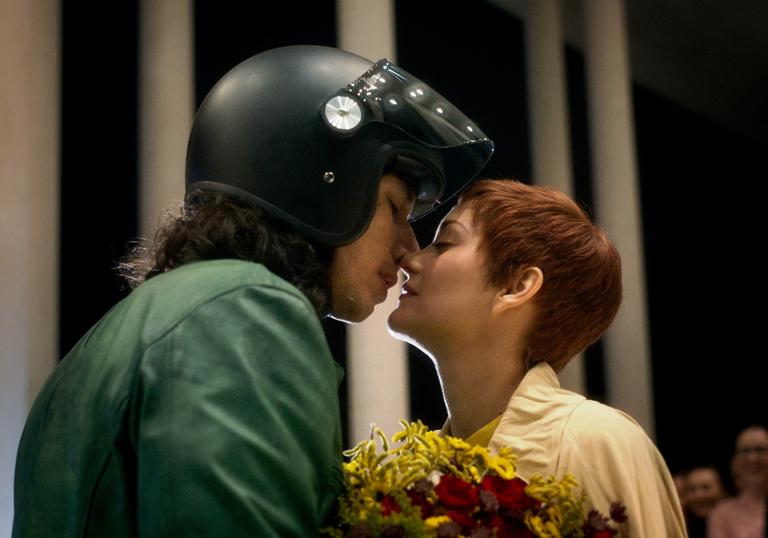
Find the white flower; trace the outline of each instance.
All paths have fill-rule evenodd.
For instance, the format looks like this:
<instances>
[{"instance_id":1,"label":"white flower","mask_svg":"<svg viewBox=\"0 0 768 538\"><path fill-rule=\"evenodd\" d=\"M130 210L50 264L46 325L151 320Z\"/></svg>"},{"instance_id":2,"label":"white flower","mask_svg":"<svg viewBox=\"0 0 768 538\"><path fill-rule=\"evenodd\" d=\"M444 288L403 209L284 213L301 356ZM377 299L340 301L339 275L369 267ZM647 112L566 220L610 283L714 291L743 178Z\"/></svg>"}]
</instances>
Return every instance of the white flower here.
<instances>
[{"instance_id":1,"label":"white flower","mask_svg":"<svg viewBox=\"0 0 768 538\"><path fill-rule=\"evenodd\" d=\"M427 478L434 486L438 485L444 473L441 472L437 470L433 470L428 474Z\"/></svg>"}]
</instances>

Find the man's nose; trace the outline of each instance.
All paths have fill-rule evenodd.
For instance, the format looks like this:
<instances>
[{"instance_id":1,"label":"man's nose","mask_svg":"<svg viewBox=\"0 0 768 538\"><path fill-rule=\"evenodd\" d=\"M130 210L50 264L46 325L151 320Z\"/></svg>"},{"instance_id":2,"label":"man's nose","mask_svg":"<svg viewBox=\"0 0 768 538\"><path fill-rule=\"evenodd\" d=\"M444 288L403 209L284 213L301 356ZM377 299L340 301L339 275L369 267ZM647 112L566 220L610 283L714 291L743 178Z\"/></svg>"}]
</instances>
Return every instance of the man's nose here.
<instances>
[{"instance_id":1,"label":"man's nose","mask_svg":"<svg viewBox=\"0 0 768 538\"><path fill-rule=\"evenodd\" d=\"M397 249L395 255L395 262L401 267L405 258L411 254L419 252L419 246L412 228L409 224L401 228L400 235L397 245Z\"/></svg>"}]
</instances>

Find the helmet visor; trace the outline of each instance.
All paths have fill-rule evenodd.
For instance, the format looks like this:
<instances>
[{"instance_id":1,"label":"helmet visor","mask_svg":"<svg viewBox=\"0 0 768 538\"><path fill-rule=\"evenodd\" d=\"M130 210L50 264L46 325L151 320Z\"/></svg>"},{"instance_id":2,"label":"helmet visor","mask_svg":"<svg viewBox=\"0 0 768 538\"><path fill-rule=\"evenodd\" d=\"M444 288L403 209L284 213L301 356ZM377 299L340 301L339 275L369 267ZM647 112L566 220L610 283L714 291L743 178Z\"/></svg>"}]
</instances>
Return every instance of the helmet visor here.
<instances>
[{"instance_id":1,"label":"helmet visor","mask_svg":"<svg viewBox=\"0 0 768 538\"><path fill-rule=\"evenodd\" d=\"M437 148L443 148L459 146L464 144L488 141L488 137L456 107L425 83L385 59L380 59L363 75L344 90L367 105L367 110L371 117L363 121L379 121L396 126L424 144Z\"/></svg>"}]
</instances>

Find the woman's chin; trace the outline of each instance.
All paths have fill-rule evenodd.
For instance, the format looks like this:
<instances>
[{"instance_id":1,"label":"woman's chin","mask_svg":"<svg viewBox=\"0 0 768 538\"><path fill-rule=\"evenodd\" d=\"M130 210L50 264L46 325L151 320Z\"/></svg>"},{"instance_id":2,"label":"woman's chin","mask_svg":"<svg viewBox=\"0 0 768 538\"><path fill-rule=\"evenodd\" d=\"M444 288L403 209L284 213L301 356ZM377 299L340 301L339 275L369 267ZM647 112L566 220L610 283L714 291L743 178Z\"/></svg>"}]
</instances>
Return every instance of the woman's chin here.
<instances>
[{"instance_id":1,"label":"woman's chin","mask_svg":"<svg viewBox=\"0 0 768 538\"><path fill-rule=\"evenodd\" d=\"M412 325L409 321L409 317L402 307L398 307L389 315L387 324L391 335L399 340L410 341L410 336Z\"/></svg>"}]
</instances>

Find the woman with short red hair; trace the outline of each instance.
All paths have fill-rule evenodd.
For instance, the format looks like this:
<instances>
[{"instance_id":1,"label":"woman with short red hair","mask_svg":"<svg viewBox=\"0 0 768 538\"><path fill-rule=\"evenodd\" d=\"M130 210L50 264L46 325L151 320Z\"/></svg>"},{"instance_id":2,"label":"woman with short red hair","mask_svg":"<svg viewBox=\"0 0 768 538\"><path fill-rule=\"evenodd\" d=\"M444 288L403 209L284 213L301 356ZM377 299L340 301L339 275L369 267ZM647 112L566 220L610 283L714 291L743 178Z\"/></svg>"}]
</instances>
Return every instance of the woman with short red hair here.
<instances>
[{"instance_id":1,"label":"woman with short red hair","mask_svg":"<svg viewBox=\"0 0 768 538\"><path fill-rule=\"evenodd\" d=\"M604 234L569 197L552 188L528 186L511 180L486 180L471 185L441 224L432 245L405 258L403 267L408 276L399 304L388 320L393 334L423 350L435 361L449 415L443 431L491 449L509 445L517 455L518 475L527 480L534 475L574 475L588 496L588 505L608 514L611 501L620 501L627 509L628 521L621 526L622 537L685 537L684 520L671 476L659 452L640 426L627 414L560 388L556 375L569 360L597 340L614 319L622 298L620 255Z\"/></svg>"}]
</instances>

